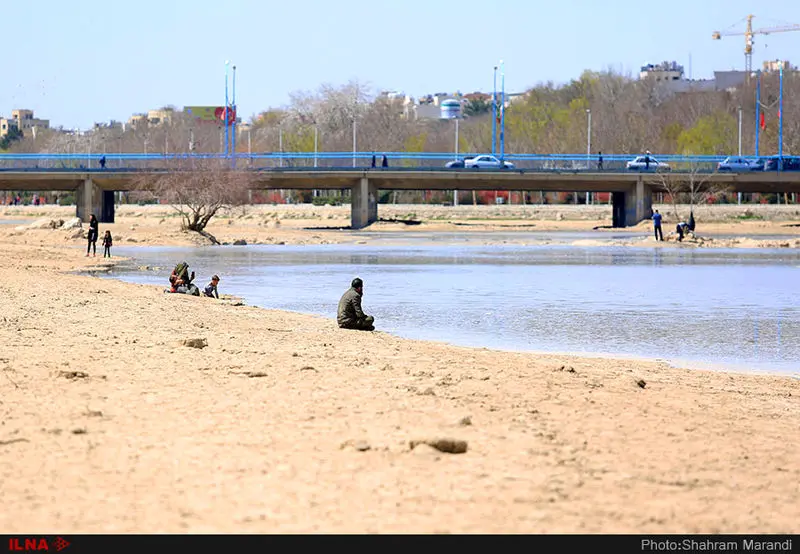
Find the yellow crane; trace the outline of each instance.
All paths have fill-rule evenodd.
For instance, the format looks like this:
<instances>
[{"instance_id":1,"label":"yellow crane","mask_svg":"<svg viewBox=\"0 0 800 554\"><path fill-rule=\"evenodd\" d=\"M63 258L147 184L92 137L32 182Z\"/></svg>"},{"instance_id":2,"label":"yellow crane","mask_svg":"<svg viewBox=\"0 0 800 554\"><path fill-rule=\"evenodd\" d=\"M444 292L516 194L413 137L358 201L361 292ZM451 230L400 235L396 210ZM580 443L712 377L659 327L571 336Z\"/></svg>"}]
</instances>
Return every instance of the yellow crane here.
<instances>
[{"instance_id":1,"label":"yellow crane","mask_svg":"<svg viewBox=\"0 0 800 554\"><path fill-rule=\"evenodd\" d=\"M745 32L722 32L716 31L712 33L712 39L719 40L724 36L745 36L745 70L749 76L752 71L752 58L753 36L759 34L767 35L773 33L795 31L800 31L800 24L794 24L772 27L759 28L754 30L752 27L752 21L755 15L748 15L746 18L747 23Z\"/></svg>"}]
</instances>

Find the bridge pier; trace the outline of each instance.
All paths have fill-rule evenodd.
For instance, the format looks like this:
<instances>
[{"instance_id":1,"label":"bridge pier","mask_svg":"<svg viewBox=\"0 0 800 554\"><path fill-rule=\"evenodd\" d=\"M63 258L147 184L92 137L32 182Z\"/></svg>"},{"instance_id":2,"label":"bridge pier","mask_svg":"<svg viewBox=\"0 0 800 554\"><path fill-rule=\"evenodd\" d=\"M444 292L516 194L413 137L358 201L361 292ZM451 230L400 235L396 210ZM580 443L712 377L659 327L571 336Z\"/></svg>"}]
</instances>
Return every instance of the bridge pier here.
<instances>
[{"instance_id":1,"label":"bridge pier","mask_svg":"<svg viewBox=\"0 0 800 554\"><path fill-rule=\"evenodd\" d=\"M625 226L634 226L643 220L651 217L652 213L652 188L644 183L643 177L639 176L634 186L626 193L625 204Z\"/></svg>"},{"instance_id":2,"label":"bridge pier","mask_svg":"<svg viewBox=\"0 0 800 554\"><path fill-rule=\"evenodd\" d=\"M352 187L351 198L351 227L354 229L361 229L377 221L378 190L376 185L372 184L367 177L363 177Z\"/></svg>"},{"instance_id":3,"label":"bridge pier","mask_svg":"<svg viewBox=\"0 0 800 554\"><path fill-rule=\"evenodd\" d=\"M90 177L86 177L76 191L76 216L80 218L83 222L89 222L90 215L94 214L100 223L113 223L115 216L115 206L114 191L107 191L100 188L96 185Z\"/></svg>"}]
</instances>

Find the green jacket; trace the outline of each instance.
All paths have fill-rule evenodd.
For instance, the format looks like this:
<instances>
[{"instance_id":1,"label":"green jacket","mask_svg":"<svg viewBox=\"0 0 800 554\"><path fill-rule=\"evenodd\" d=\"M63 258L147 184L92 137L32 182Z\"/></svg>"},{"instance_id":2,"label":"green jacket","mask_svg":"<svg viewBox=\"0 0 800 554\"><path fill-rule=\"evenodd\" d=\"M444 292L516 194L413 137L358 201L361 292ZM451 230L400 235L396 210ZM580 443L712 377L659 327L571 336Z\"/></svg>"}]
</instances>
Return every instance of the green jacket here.
<instances>
[{"instance_id":1,"label":"green jacket","mask_svg":"<svg viewBox=\"0 0 800 554\"><path fill-rule=\"evenodd\" d=\"M358 321L363 320L366 316L363 311L361 305L361 300L362 296L352 287L344 293L339 302L337 313L337 321L339 325L344 325Z\"/></svg>"}]
</instances>

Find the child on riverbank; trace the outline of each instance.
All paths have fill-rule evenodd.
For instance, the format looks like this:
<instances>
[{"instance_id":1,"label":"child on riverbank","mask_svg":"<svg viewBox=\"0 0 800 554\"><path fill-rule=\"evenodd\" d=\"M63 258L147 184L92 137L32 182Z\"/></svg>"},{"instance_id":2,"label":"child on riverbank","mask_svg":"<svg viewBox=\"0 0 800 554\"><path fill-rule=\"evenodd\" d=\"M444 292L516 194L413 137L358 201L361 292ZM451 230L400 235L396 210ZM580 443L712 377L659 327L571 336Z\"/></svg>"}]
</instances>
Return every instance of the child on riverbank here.
<instances>
[{"instance_id":1,"label":"child on riverbank","mask_svg":"<svg viewBox=\"0 0 800 554\"><path fill-rule=\"evenodd\" d=\"M218 275L213 275L210 283L205 287L204 292L204 296L214 298L219 298L217 287L220 279Z\"/></svg>"},{"instance_id":2,"label":"child on riverbank","mask_svg":"<svg viewBox=\"0 0 800 554\"><path fill-rule=\"evenodd\" d=\"M112 236L109 230L106 230L103 240L104 253L104 257L111 257L110 250L112 243Z\"/></svg>"}]
</instances>

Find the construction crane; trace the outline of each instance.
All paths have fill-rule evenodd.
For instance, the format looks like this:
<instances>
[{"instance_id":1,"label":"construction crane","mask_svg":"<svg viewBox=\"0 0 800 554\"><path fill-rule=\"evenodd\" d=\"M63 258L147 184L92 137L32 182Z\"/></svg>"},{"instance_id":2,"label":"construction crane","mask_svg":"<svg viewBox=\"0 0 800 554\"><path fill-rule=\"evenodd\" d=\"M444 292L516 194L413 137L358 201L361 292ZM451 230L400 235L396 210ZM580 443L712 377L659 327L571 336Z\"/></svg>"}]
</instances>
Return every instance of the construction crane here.
<instances>
[{"instance_id":1,"label":"construction crane","mask_svg":"<svg viewBox=\"0 0 800 554\"><path fill-rule=\"evenodd\" d=\"M800 25L795 24L773 27L767 27L753 30L752 23L753 15L748 15L746 18L747 23L745 32L722 32L716 31L712 33L712 39L719 40L724 36L745 36L745 70L749 77L752 71L752 58L753 36L757 34L767 35L773 33L795 31L800 31Z\"/></svg>"}]
</instances>

